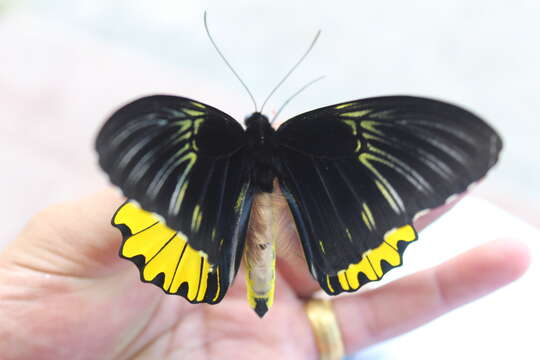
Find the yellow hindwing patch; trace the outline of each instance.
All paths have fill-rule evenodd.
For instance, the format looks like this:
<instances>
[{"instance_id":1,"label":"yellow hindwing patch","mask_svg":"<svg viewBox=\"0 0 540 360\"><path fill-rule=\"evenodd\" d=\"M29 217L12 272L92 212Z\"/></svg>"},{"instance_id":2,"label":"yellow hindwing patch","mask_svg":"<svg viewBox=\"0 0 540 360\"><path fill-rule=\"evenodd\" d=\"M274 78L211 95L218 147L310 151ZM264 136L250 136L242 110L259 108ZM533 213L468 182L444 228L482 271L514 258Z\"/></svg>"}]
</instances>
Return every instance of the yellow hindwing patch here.
<instances>
[{"instance_id":1,"label":"yellow hindwing patch","mask_svg":"<svg viewBox=\"0 0 540 360\"><path fill-rule=\"evenodd\" d=\"M376 248L368 251L364 254L360 262L349 265L347 269L342 270L337 273L339 284L344 291L355 291L365 284L359 282L359 274L361 273L370 281L378 280L390 269L383 270L382 265L383 260L389 264L393 268L402 264L402 256L399 251L398 242L403 241L409 243L417 239L416 233L414 229L410 224L387 232L384 237L384 241ZM335 291L330 286L331 291Z\"/></svg>"},{"instance_id":2,"label":"yellow hindwing patch","mask_svg":"<svg viewBox=\"0 0 540 360\"><path fill-rule=\"evenodd\" d=\"M152 282L161 287L166 293L181 295L191 302L215 302L220 296L220 291L218 269L214 269L207 259L206 254L195 250L188 244L188 240L184 235L169 228L153 214L142 209L135 202L129 201L119 208L113 219L114 226L125 225L129 230L128 237L124 232L124 240L120 253L122 257L133 260L137 256L144 256L144 263L135 261L141 273L141 279L146 282ZM187 284L187 291L178 292L183 284ZM163 279L156 284L156 280L161 273Z\"/></svg>"}]
</instances>

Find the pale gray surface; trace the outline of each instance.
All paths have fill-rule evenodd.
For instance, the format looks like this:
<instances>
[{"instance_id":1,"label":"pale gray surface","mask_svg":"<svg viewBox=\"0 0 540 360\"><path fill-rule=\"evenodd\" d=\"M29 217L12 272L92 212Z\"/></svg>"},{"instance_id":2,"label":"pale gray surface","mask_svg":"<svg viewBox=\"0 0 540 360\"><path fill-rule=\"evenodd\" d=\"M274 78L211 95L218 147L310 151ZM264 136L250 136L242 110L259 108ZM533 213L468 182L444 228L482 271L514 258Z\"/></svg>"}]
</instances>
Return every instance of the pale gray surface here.
<instances>
[{"instance_id":1,"label":"pale gray surface","mask_svg":"<svg viewBox=\"0 0 540 360\"><path fill-rule=\"evenodd\" d=\"M520 200L538 209L540 194L540 164L536 157L540 129L538 108L540 51L538 45L540 1L427 1L342 2L334 7L296 0L293 6L280 6L284 1L226 1L218 2L172 1L95 1L28 0L15 3L0 18L0 161L2 165L1 194L3 201L0 215L4 222L1 245L13 237L32 213L52 202L76 197L103 186L106 182L96 166L92 145L94 135L103 120L115 107L134 97L157 92L189 96L217 107L240 119L253 110L249 99L212 49L202 29L202 11L208 9L211 28L217 41L251 88L259 103L308 45L318 28L323 28L322 37L310 57L268 104L267 112L272 113L290 94L313 78L325 73L328 77L293 101L283 113L281 119L321 106L362 97L398 93L430 96L452 101L472 109L490 121L503 135L506 147L501 163L481 187L486 192ZM476 211L461 219L465 228L496 221L483 211ZM446 331L460 333L458 323L447 326ZM371 352L369 359L380 358L381 353Z\"/></svg>"}]
</instances>

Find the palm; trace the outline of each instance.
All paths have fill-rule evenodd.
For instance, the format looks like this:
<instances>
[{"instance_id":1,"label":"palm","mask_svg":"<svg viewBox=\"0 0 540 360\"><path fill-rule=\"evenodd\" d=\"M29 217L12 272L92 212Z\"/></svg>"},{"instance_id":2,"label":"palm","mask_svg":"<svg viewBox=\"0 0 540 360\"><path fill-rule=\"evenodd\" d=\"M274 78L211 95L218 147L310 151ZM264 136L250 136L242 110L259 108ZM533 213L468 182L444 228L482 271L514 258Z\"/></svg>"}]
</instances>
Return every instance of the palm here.
<instances>
[{"instance_id":1,"label":"palm","mask_svg":"<svg viewBox=\"0 0 540 360\"><path fill-rule=\"evenodd\" d=\"M5 359L112 359L145 358L184 359L249 359L256 358L305 359L316 358L317 351L310 326L303 308L305 298L310 297L317 287L298 256L279 260L276 297L273 307L262 321L247 305L242 269L222 302L217 305L192 305L178 297L164 295L159 288L139 282L136 267L116 257L121 237L106 221L122 200L106 192L78 202L57 207L35 218L18 239L5 250L0 260L0 350ZM348 297L336 298L334 306L347 350L352 351L408 330L453 308L482 295L518 277L526 268L528 261L527 253L522 247L505 242L481 247L437 267L405 278L375 290ZM409 311L400 311L405 306Z\"/></svg>"},{"instance_id":2,"label":"palm","mask_svg":"<svg viewBox=\"0 0 540 360\"><path fill-rule=\"evenodd\" d=\"M178 297L166 296L158 289L150 285L141 285L134 296L142 292L149 295L146 302L141 302L137 308L116 307L116 311L125 312L126 317L133 319L134 324L126 324L127 333L135 325L142 330L133 336L139 338L120 358L129 358L134 354L145 355L149 358L172 359L268 359L294 359L313 358L315 354L309 325L306 321L303 309L303 302L284 279L279 278L278 295L271 311L262 322L247 304L243 275L240 274L224 300L217 306L202 304L195 306ZM135 267L129 276L137 278ZM141 311L149 316L141 317Z\"/></svg>"},{"instance_id":3,"label":"palm","mask_svg":"<svg viewBox=\"0 0 540 360\"><path fill-rule=\"evenodd\" d=\"M176 359L254 359L301 359L314 358L315 350L309 325L306 321L302 302L287 283L279 279L278 296L272 309L262 322L247 304L244 288L243 278L239 278L229 291L225 299L217 306L204 305L196 306L186 305L183 299L169 297L164 300L156 318L151 321L162 328L161 344L152 346L157 358ZM176 318L167 324L159 316L170 317L170 310L177 311Z\"/></svg>"}]
</instances>

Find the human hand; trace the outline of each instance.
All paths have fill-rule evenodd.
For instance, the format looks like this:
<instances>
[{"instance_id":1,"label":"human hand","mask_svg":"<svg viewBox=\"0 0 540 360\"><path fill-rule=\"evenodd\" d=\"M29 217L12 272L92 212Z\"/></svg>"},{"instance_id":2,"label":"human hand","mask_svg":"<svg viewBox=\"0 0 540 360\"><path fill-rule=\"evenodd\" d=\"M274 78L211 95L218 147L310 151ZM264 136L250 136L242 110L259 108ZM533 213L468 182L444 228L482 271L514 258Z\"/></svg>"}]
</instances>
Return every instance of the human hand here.
<instances>
[{"instance_id":1,"label":"human hand","mask_svg":"<svg viewBox=\"0 0 540 360\"><path fill-rule=\"evenodd\" d=\"M222 302L217 305L191 305L182 298L164 295L158 287L141 283L135 266L117 256L122 235L108 223L114 211L124 200L109 190L81 200L54 206L35 216L21 234L0 255L0 353L2 359L235 359L316 359L318 355L312 331L304 310L304 303L319 287L309 274L304 260L296 255L296 248L291 248L278 259L275 301L271 310L261 321L246 303L244 274L242 269ZM347 352L352 352L414 328L454 308L488 293L518 278L526 269L529 261L527 249L523 245L509 241L495 241L467 252L436 267L408 276L376 289L333 299L333 304ZM445 206L421 218L415 225L419 231L449 207Z\"/></svg>"}]
</instances>

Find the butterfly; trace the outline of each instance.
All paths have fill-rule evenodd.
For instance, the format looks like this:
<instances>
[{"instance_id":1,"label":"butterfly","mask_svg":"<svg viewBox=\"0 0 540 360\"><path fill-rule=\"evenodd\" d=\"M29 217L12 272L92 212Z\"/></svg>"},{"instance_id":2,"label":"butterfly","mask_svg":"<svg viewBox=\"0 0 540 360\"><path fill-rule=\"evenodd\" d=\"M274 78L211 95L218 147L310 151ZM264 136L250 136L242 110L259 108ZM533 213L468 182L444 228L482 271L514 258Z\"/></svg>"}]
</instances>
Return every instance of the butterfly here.
<instances>
[{"instance_id":1,"label":"butterfly","mask_svg":"<svg viewBox=\"0 0 540 360\"><path fill-rule=\"evenodd\" d=\"M387 96L356 100L316 109L291 118L275 130L266 116L256 111L245 120L245 129L232 117L213 107L188 98L166 95L142 97L122 107L109 118L99 132L96 143L100 166L128 199L114 215L112 222L123 234L120 255L136 264L142 281L154 283L168 294L180 295L192 303L220 303L233 281L248 246L257 256L246 256L249 305L262 317L272 305L275 288L275 242L250 244L248 227L254 216L253 203L280 188L290 209L310 272L325 292L331 295L355 291L368 282L380 279L388 270L401 265L404 249L418 237L412 221L427 210L438 207L482 178L497 161L502 145L501 137L479 117L464 109L441 101L411 96Z\"/></svg>"}]
</instances>

